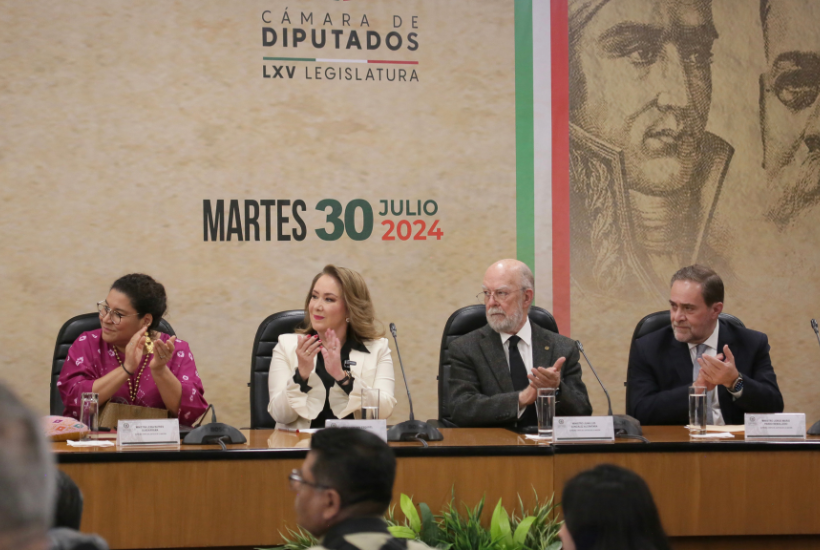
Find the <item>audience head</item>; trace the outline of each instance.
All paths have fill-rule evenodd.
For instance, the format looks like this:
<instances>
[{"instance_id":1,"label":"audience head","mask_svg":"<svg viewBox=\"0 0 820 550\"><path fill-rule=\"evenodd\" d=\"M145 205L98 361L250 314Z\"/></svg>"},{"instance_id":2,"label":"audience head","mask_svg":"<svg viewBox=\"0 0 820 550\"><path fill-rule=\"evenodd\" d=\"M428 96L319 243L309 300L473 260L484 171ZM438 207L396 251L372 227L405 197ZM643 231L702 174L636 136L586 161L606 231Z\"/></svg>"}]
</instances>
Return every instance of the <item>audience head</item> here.
<instances>
[{"instance_id":1,"label":"audience head","mask_svg":"<svg viewBox=\"0 0 820 550\"><path fill-rule=\"evenodd\" d=\"M10 390L0 383L0 550L39 548L45 541L45 534L53 520L55 487L55 469L52 456L43 432L40 421Z\"/></svg>"},{"instance_id":2,"label":"audience head","mask_svg":"<svg viewBox=\"0 0 820 550\"><path fill-rule=\"evenodd\" d=\"M532 271L525 263L512 259L506 259L494 263L486 271L483 283L483 291L477 296L485 303L487 322L495 332L515 334L524 326L529 310L534 298L534 277Z\"/></svg>"},{"instance_id":3,"label":"audience head","mask_svg":"<svg viewBox=\"0 0 820 550\"><path fill-rule=\"evenodd\" d=\"M562 503L564 523L559 533L565 550L669 550L669 545L661 524L658 512L648 487L641 477L631 471L618 466L605 464L579 474L568 482L563 490Z\"/></svg>"},{"instance_id":4,"label":"audience head","mask_svg":"<svg viewBox=\"0 0 820 550\"><path fill-rule=\"evenodd\" d=\"M367 285L360 274L348 268L328 265L314 277L305 301L305 320L298 332L316 332L322 335L328 329L332 329L340 339L344 335L360 342L383 337L384 331L377 326L375 311Z\"/></svg>"},{"instance_id":5,"label":"audience head","mask_svg":"<svg viewBox=\"0 0 820 550\"><path fill-rule=\"evenodd\" d=\"M671 280L670 303L670 315L675 337L680 342L699 344L707 340L714 330L723 308L724 292L724 285L719 275L709 268L701 265L693 265L682 268L674 274Z\"/></svg>"},{"instance_id":6,"label":"audience head","mask_svg":"<svg viewBox=\"0 0 820 550\"><path fill-rule=\"evenodd\" d=\"M98 304L102 329L102 338L107 342L118 347L125 347L136 332L145 327L150 331L156 331L167 308L167 300L164 286L148 275L140 274L130 274L119 278L113 284L105 300Z\"/></svg>"},{"instance_id":7,"label":"audience head","mask_svg":"<svg viewBox=\"0 0 820 550\"><path fill-rule=\"evenodd\" d=\"M83 496L79 488L69 475L61 470L56 470L56 498L54 514L54 519L52 525L53 528L68 528L79 531L83 509Z\"/></svg>"},{"instance_id":8,"label":"audience head","mask_svg":"<svg viewBox=\"0 0 820 550\"><path fill-rule=\"evenodd\" d=\"M391 500L396 467L394 454L387 444L374 434L358 429L326 428L314 434L311 439L311 448L300 470L291 474L291 489L297 493L295 504L298 523L317 537L322 535L332 526L348 518L384 515Z\"/></svg>"}]
</instances>

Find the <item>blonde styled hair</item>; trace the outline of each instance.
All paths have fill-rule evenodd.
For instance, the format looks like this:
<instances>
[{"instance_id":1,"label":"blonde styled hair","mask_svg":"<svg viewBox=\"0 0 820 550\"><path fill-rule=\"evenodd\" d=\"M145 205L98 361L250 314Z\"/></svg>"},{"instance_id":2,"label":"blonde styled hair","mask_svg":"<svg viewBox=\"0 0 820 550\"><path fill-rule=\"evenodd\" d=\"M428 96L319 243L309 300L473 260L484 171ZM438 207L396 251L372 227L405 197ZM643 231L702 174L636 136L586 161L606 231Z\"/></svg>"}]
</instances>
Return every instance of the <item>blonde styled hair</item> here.
<instances>
[{"instance_id":1,"label":"blonde styled hair","mask_svg":"<svg viewBox=\"0 0 820 550\"><path fill-rule=\"evenodd\" d=\"M384 337L384 327L375 317L375 309L372 302L369 291L363 277L353 270L328 264L323 270L314 277L307 295L304 308L305 314L304 321L296 328L296 333L307 333L313 331L309 310L309 306L314 288L316 283L321 276L326 275L333 277L340 285L349 320L347 332L349 337L361 342Z\"/></svg>"}]
</instances>

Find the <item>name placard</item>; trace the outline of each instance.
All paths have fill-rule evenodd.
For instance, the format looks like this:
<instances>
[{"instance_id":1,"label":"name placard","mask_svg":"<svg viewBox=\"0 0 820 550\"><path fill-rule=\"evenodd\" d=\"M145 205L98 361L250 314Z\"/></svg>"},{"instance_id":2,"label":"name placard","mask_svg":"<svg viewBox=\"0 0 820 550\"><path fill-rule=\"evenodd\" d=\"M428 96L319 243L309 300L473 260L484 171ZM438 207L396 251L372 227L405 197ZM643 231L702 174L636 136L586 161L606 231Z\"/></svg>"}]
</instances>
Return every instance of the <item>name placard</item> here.
<instances>
[{"instance_id":1,"label":"name placard","mask_svg":"<svg viewBox=\"0 0 820 550\"><path fill-rule=\"evenodd\" d=\"M554 429L554 443L567 442L590 441L614 441L615 437L614 433L613 418L610 416L571 416L567 417L555 417L553 425Z\"/></svg>"},{"instance_id":2,"label":"name placard","mask_svg":"<svg viewBox=\"0 0 820 550\"><path fill-rule=\"evenodd\" d=\"M777 413L767 414L745 413L745 434L746 440L796 440L794 439L805 440L806 434L806 422L804 413Z\"/></svg>"},{"instance_id":3,"label":"name placard","mask_svg":"<svg viewBox=\"0 0 820 550\"><path fill-rule=\"evenodd\" d=\"M117 439L116 443L118 447L157 445L180 445L179 420L173 419L118 420L117 429Z\"/></svg>"},{"instance_id":4,"label":"name placard","mask_svg":"<svg viewBox=\"0 0 820 550\"><path fill-rule=\"evenodd\" d=\"M382 419L378 420L344 419L330 419L326 421L325 427L353 428L358 428L375 434L386 442L387 440L387 427L386 420Z\"/></svg>"}]
</instances>

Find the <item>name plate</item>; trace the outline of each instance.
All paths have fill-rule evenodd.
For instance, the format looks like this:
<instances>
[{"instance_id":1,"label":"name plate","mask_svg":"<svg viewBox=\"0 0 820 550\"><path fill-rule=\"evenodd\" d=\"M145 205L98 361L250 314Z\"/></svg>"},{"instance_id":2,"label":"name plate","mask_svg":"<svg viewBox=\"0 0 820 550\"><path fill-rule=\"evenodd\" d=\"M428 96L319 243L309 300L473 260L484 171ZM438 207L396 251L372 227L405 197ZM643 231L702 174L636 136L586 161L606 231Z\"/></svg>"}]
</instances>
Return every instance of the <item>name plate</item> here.
<instances>
[{"instance_id":1,"label":"name plate","mask_svg":"<svg viewBox=\"0 0 820 550\"><path fill-rule=\"evenodd\" d=\"M179 423L178 419L172 419L119 420L117 426L117 439L116 443L118 447L123 447L147 445L173 445L177 446L180 444Z\"/></svg>"},{"instance_id":2,"label":"name plate","mask_svg":"<svg viewBox=\"0 0 820 550\"><path fill-rule=\"evenodd\" d=\"M806 422L804 413L781 413L765 414L745 413L745 434L746 440L764 439L769 440L799 439L804 440L806 436Z\"/></svg>"},{"instance_id":3,"label":"name plate","mask_svg":"<svg viewBox=\"0 0 820 550\"><path fill-rule=\"evenodd\" d=\"M378 420L344 419L330 419L326 421L325 427L353 428L358 428L373 433L386 442L387 440L387 427L386 420L382 419Z\"/></svg>"},{"instance_id":4,"label":"name plate","mask_svg":"<svg viewBox=\"0 0 820 550\"><path fill-rule=\"evenodd\" d=\"M614 432L613 417L609 416L571 416L567 417L555 417L553 425L554 429L554 443L567 442L590 441L614 441L615 437Z\"/></svg>"}]
</instances>

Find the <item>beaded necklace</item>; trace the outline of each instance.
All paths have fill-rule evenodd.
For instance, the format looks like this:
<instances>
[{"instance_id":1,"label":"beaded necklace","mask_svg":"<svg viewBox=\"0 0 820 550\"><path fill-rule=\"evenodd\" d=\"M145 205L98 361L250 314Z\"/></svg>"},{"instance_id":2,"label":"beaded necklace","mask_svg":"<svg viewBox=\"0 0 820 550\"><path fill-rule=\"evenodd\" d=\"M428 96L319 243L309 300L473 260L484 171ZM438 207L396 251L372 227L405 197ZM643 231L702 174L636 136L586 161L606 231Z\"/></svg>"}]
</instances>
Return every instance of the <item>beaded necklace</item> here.
<instances>
[{"instance_id":1,"label":"beaded necklace","mask_svg":"<svg viewBox=\"0 0 820 550\"><path fill-rule=\"evenodd\" d=\"M140 386L141 376L143 372L145 367L148 363L149 359L149 355L146 355L143 361L142 365L139 370L135 383L132 385L131 377L128 378L127 381L129 388L129 393L132 403L136 402L136 397ZM119 356L118 352L115 347L114 353L117 360L121 367L125 370L124 365L122 361Z\"/></svg>"}]
</instances>

